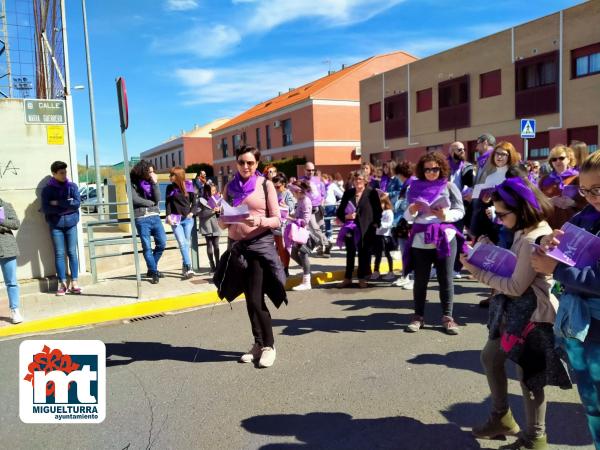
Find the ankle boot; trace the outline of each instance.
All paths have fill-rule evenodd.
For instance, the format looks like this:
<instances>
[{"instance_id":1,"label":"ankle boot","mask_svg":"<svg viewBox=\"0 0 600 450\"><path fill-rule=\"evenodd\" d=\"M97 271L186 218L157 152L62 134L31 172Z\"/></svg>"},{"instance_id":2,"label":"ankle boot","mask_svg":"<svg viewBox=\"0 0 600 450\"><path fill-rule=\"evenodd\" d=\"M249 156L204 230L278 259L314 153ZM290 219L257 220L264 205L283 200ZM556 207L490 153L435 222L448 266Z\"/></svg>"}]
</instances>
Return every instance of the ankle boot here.
<instances>
[{"instance_id":1,"label":"ankle boot","mask_svg":"<svg viewBox=\"0 0 600 450\"><path fill-rule=\"evenodd\" d=\"M520 430L519 426L514 419L511 411L509 410L504 413L492 413L486 422L478 426L473 427L472 432L473 436L478 438L491 439L502 436L514 436L518 434Z\"/></svg>"}]
</instances>

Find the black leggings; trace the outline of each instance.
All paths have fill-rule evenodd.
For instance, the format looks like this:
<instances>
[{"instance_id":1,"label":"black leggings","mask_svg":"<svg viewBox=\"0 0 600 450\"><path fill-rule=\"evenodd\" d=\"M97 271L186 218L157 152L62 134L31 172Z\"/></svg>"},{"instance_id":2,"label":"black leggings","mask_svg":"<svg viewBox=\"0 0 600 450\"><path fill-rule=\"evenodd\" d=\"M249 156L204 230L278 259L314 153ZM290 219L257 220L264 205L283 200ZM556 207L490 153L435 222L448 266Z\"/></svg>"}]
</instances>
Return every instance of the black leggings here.
<instances>
[{"instance_id":1,"label":"black leggings","mask_svg":"<svg viewBox=\"0 0 600 450\"><path fill-rule=\"evenodd\" d=\"M358 267L357 276L359 280L365 280L369 276L371 272L370 268L371 252L375 236L374 237L374 232L368 232L360 241L358 247L355 243L353 233L359 233L361 232L357 229L352 232L347 233L345 237L346 255L346 260L345 279L351 279L354 271L356 253L358 252Z\"/></svg>"},{"instance_id":2,"label":"black leggings","mask_svg":"<svg viewBox=\"0 0 600 450\"><path fill-rule=\"evenodd\" d=\"M248 267L246 273L244 288L244 292L246 299L247 310L255 343L262 347L274 347L274 340L271 316L265 302L263 291L263 269L258 259L250 256L247 257Z\"/></svg>"},{"instance_id":3,"label":"black leggings","mask_svg":"<svg viewBox=\"0 0 600 450\"><path fill-rule=\"evenodd\" d=\"M220 258L219 241L219 236L205 236L207 247L207 251L210 265L213 270L218 263Z\"/></svg>"},{"instance_id":4,"label":"black leggings","mask_svg":"<svg viewBox=\"0 0 600 450\"><path fill-rule=\"evenodd\" d=\"M393 268L393 259L391 255L391 246L389 242L391 238L387 236L383 236L377 235L375 245L375 252L374 271L379 272L380 265L382 258L384 252L388 263L388 271L392 272Z\"/></svg>"}]
</instances>

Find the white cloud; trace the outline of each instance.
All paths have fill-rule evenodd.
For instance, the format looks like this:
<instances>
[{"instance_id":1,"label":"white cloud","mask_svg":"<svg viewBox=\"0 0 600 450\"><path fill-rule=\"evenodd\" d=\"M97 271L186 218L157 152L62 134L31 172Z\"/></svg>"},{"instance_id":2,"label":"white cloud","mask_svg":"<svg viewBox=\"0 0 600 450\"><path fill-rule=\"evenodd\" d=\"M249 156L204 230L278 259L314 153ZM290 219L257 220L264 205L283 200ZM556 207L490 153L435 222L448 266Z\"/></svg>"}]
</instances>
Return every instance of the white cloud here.
<instances>
[{"instance_id":1,"label":"white cloud","mask_svg":"<svg viewBox=\"0 0 600 450\"><path fill-rule=\"evenodd\" d=\"M167 10L174 11L186 11L195 9L199 7L198 0L167 0L165 7Z\"/></svg>"},{"instance_id":2,"label":"white cloud","mask_svg":"<svg viewBox=\"0 0 600 450\"><path fill-rule=\"evenodd\" d=\"M191 29L181 35L161 40L155 39L152 45L153 49L157 50L163 53L176 54L192 54L201 57L220 57L227 53L241 41L241 36L239 32L231 27L220 24L210 27L198 26Z\"/></svg>"}]
</instances>

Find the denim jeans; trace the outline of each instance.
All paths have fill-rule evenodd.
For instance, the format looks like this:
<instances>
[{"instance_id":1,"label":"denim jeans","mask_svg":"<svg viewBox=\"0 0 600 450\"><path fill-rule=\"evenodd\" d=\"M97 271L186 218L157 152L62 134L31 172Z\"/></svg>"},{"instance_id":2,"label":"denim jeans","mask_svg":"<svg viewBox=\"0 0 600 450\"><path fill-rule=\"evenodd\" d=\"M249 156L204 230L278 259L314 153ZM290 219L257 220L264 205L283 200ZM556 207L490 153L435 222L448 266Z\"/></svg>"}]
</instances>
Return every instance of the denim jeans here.
<instances>
[{"instance_id":1,"label":"denim jeans","mask_svg":"<svg viewBox=\"0 0 600 450\"><path fill-rule=\"evenodd\" d=\"M332 218L328 219L326 218L325 221L325 230L326 238L331 239L333 234L332 227ZM334 217L336 213L337 207L336 205L327 205L323 208L325 208L325 217L330 217Z\"/></svg>"},{"instance_id":2,"label":"denim jeans","mask_svg":"<svg viewBox=\"0 0 600 450\"><path fill-rule=\"evenodd\" d=\"M77 226L73 226L68 228L51 228L51 234L54 246L55 254L55 262L58 278L60 282L66 283L67 280L65 254L68 256L70 272L72 280L76 281L78 278L78 265L77 242Z\"/></svg>"},{"instance_id":3,"label":"denim jeans","mask_svg":"<svg viewBox=\"0 0 600 450\"><path fill-rule=\"evenodd\" d=\"M178 225L171 225L173 232L178 243L179 248L181 253L184 265L191 267L190 242L192 230L194 223L194 218L187 218L182 220Z\"/></svg>"},{"instance_id":4,"label":"denim jeans","mask_svg":"<svg viewBox=\"0 0 600 450\"><path fill-rule=\"evenodd\" d=\"M8 295L10 309L15 309L19 308L19 286L17 280L17 257L11 257L9 258L0 258L0 268L1 268Z\"/></svg>"},{"instance_id":5,"label":"denim jeans","mask_svg":"<svg viewBox=\"0 0 600 450\"><path fill-rule=\"evenodd\" d=\"M161 220L158 215L152 215L135 219L136 228L141 240L144 258L149 272L156 272L157 268L158 262L162 255L166 246L166 234ZM151 237L154 237L155 247L153 251L151 245Z\"/></svg>"}]
</instances>

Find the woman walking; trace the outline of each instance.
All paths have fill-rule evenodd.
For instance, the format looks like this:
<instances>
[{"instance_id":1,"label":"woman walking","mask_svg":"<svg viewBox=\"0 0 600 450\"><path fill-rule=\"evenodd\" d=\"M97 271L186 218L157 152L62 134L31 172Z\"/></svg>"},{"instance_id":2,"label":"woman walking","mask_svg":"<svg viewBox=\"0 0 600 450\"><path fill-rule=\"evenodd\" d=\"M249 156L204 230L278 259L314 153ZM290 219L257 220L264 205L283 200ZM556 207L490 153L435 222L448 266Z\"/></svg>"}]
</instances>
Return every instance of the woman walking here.
<instances>
[{"instance_id":1,"label":"woman walking","mask_svg":"<svg viewBox=\"0 0 600 450\"><path fill-rule=\"evenodd\" d=\"M344 224L338 235L337 243L340 247L346 245L346 261L345 276L343 282L338 285L339 288L351 287L356 255L358 251L358 270L357 274L360 288L368 288L367 278L370 274L370 267L371 251L375 241L376 229L380 226L382 214L381 204L376 189L368 185L368 175L363 171L357 171L352 178L354 187L345 191L336 213L337 218Z\"/></svg>"},{"instance_id":2,"label":"woman walking","mask_svg":"<svg viewBox=\"0 0 600 450\"><path fill-rule=\"evenodd\" d=\"M191 264L190 243L192 230L194 225L194 207L196 200L193 183L185 180L185 170L181 167L176 166L170 170L169 178L171 183L166 189L166 221L171 227L178 244L182 257L182 278L187 279L192 278L195 274L192 269Z\"/></svg>"},{"instance_id":3,"label":"woman walking","mask_svg":"<svg viewBox=\"0 0 600 450\"><path fill-rule=\"evenodd\" d=\"M210 269L210 273L214 273L220 258L219 240L221 234L221 230L218 224L218 218L221 208L221 197L217 190L216 186L211 182L207 182L204 186L203 192L201 197L198 201L198 205L199 231L205 239Z\"/></svg>"},{"instance_id":4,"label":"woman walking","mask_svg":"<svg viewBox=\"0 0 600 450\"><path fill-rule=\"evenodd\" d=\"M449 167L446 157L437 151L423 155L420 159L415 170L418 179L412 181L408 193L409 204L404 216L407 222L413 223L407 244L408 250L403 257L405 277L414 269L414 287L415 313L406 329L407 332L416 332L424 326L424 319L427 290L432 264L436 270L436 274L439 285L439 293L442 309L441 323L446 333L452 335L459 334L459 328L452 316L454 291L453 280L453 269L457 251L461 248L464 241L462 234L452 225L464 217L464 208L461 194L456 185L448 181Z\"/></svg>"},{"instance_id":5,"label":"woman walking","mask_svg":"<svg viewBox=\"0 0 600 450\"><path fill-rule=\"evenodd\" d=\"M54 161L51 166L52 177L42 191L42 210L49 225L55 253L55 262L58 280L57 296L64 296L67 292L73 294L79 294L83 291L78 285L78 274L79 266L77 248L77 226L79 219L80 196L77 185L69 181L67 177L67 164L61 161ZM67 286L66 261L67 255L71 278L71 285Z\"/></svg>"},{"instance_id":6,"label":"woman walking","mask_svg":"<svg viewBox=\"0 0 600 450\"><path fill-rule=\"evenodd\" d=\"M272 183L256 172L260 158L260 151L253 147L243 146L236 151L237 172L232 180L226 186L224 196L236 207L243 205L248 206L249 215L241 222L227 223L228 218L222 214L219 218L219 225L223 228L227 228L230 241L230 258L232 251L245 260L245 271L236 275L243 284L243 290L254 341L250 350L241 357L240 361L245 363L257 361L260 367L271 367L276 358L271 316L264 299L264 292L276 292L270 298L278 308L287 298L285 292L285 276L282 264L276 252L272 231L280 227L280 214L276 191Z\"/></svg>"},{"instance_id":7,"label":"woman walking","mask_svg":"<svg viewBox=\"0 0 600 450\"><path fill-rule=\"evenodd\" d=\"M295 200L293 195L287 187L288 185L288 181L286 175L282 172L275 176L272 181L276 191L280 210L281 226L278 230L273 231L277 252L283 265L286 276L287 278L289 275L289 269L290 255L285 246L283 236L286 222L288 218L295 210Z\"/></svg>"},{"instance_id":8,"label":"woman walking","mask_svg":"<svg viewBox=\"0 0 600 450\"><path fill-rule=\"evenodd\" d=\"M293 221L297 227L304 228L308 235L308 226L310 222L310 217L312 209L312 204L309 197L311 190L310 184L304 180L300 180L291 185L290 188L297 201L295 211L293 215ZM298 291L308 290L312 289L311 284L310 262L309 257L310 249L303 243L295 242L291 242L291 258L302 267L303 273L302 282L291 289Z\"/></svg>"},{"instance_id":9,"label":"woman walking","mask_svg":"<svg viewBox=\"0 0 600 450\"><path fill-rule=\"evenodd\" d=\"M23 318L20 311L20 290L17 278L17 258L19 255L19 251L13 231L18 230L20 222L12 204L0 198L0 266L7 292L8 297L11 321L14 325L23 322Z\"/></svg>"}]
</instances>

